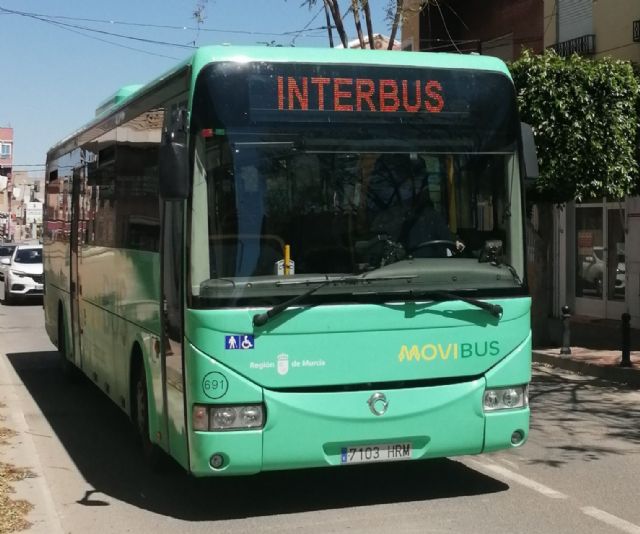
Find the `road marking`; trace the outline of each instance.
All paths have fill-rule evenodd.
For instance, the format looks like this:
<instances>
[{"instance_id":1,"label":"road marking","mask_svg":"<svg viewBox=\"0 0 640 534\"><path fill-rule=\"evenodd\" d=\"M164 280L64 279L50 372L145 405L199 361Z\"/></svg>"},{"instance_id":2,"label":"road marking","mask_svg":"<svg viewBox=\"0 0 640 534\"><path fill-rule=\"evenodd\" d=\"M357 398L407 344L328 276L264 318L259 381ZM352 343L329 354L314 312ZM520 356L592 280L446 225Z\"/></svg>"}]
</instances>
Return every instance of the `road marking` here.
<instances>
[{"instance_id":1,"label":"road marking","mask_svg":"<svg viewBox=\"0 0 640 534\"><path fill-rule=\"evenodd\" d=\"M504 463L510 467L515 470L518 470L519 468L519 467L516 463L503 458L499 459Z\"/></svg>"},{"instance_id":2,"label":"road marking","mask_svg":"<svg viewBox=\"0 0 640 534\"><path fill-rule=\"evenodd\" d=\"M568 499L568 496L549 487L523 476L513 472L489 460L490 463L482 462L472 459L466 459L467 462L480 470L490 471L506 479L517 483L535 491L547 497L557 499ZM630 522L604 511L594 507L587 506L579 509L585 514L600 521L629 534L640 534L640 526Z\"/></svg>"},{"instance_id":3,"label":"road marking","mask_svg":"<svg viewBox=\"0 0 640 534\"><path fill-rule=\"evenodd\" d=\"M627 533L632 534L640 534L640 526L632 523L594 507L583 507L581 509L583 513Z\"/></svg>"},{"instance_id":4,"label":"road marking","mask_svg":"<svg viewBox=\"0 0 640 534\"><path fill-rule=\"evenodd\" d=\"M523 476L513 472L501 466L494 464L490 465L476 460L467 459L468 462L476 466L480 469L488 470L501 476L535 491L547 497L555 499L567 499L568 496L549 487Z\"/></svg>"}]
</instances>

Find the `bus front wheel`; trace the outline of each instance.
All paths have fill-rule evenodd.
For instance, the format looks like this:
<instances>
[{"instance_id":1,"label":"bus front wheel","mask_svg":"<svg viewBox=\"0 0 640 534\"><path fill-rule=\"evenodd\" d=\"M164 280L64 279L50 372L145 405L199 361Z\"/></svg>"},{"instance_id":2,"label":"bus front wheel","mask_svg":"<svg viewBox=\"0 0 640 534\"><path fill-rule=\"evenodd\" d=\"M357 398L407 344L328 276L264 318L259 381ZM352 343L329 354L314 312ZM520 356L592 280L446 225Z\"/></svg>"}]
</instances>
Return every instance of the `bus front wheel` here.
<instances>
[{"instance_id":1,"label":"bus front wheel","mask_svg":"<svg viewBox=\"0 0 640 534\"><path fill-rule=\"evenodd\" d=\"M162 454L159 448L151 441L149 427L149 415L148 392L146 374L142 361L138 360L137 370L135 375L133 416L135 426L144 457L153 470L159 470L162 466Z\"/></svg>"}]
</instances>

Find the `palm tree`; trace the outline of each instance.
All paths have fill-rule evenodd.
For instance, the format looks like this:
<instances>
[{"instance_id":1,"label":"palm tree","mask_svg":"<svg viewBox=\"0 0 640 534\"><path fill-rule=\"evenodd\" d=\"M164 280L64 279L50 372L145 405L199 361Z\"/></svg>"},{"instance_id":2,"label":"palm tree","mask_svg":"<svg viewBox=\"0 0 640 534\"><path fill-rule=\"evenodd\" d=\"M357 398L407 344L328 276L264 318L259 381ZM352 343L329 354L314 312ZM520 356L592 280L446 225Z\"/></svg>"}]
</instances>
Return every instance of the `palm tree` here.
<instances>
[{"instance_id":1,"label":"palm tree","mask_svg":"<svg viewBox=\"0 0 640 534\"><path fill-rule=\"evenodd\" d=\"M409 6L405 5L405 0L389 0L386 9L386 17L390 24L390 37L388 47L390 51L393 47L398 28L407 12L421 11L427 4L438 0L416 0L409 2ZM345 16L350 12L353 16L356 30L361 48L365 48L366 44L362 27L362 15L363 13L366 27L369 47L373 49L375 44L369 0L350 0L350 6ZM341 12L338 0L322 0L325 12L330 47L334 46L332 28L336 29L343 47L348 48L348 40L344 26L344 17ZM307 5L311 10L317 5L319 0L305 0L302 5Z\"/></svg>"}]
</instances>

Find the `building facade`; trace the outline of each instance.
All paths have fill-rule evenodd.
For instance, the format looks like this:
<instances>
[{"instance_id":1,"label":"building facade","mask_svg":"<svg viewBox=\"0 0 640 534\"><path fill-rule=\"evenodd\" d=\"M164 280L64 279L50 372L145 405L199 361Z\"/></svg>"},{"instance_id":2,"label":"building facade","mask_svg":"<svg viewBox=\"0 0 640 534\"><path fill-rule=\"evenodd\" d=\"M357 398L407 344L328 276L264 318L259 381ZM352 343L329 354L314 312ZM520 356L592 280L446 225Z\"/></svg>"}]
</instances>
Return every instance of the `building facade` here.
<instances>
[{"instance_id":1,"label":"building facade","mask_svg":"<svg viewBox=\"0 0 640 534\"><path fill-rule=\"evenodd\" d=\"M0 127L0 241L7 239L10 225L11 198L12 182L13 160L13 129L6 127Z\"/></svg>"},{"instance_id":2,"label":"building facade","mask_svg":"<svg viewBox=\"0 0 640 534\"><path fill-rule=\"evenodd\" d=\"M591 58L608 56L640 64L640 0L487 0L483 2L460 0L425 4L423 0L411 0L402 31L402 47L407 50L476 53L496 56L507 61L516 59L525 47L537 52L551 47L559 54L565 56L575 53ZM560 317L564 306L568 304L572 313L598 319L620 319L623 313L630 313L633 327L640 328L640 197L621 199L604 199L581 203L572 202L554 211L553 241L541 260L530 239L530 264L547 261L553 264L553 279L548 289L536 298L538 308L544 299L542 314Z\"/></svg>"},{"instance_id":3,"label":"building facade","mask_svg":"<svg viewBox=\"0 0 640 534\"><path fill-rule=\"evenodd\" d=\"M44 193L43 189L44 175L25 171L14 171L12 177L11 233L13 241L31 240L40 238L42 230L42 224Z\"/></svg>"},{"instance_id":4,"label":"building facade","mask_svg":"<svg viewBox=\"0 0 640 534\"><path fill-rule=\"evenodd\" d=\"M517 58L523 49L528 48L540 53L543 48L543 4L541 0L486 0L482 2L463 0L451 0L436 3L430 2L422 9L423 0L410 0L407 4L406 18L402 30L402 45L405 50L475 53L495 56L507 61Z\"/></svg>"},{"instance_id":5,"label":"building facade","mask_svg":"<svg viewBox=\"0 0 640 534\"><path fill-rule=\"evenodd\" d=\"M43 177L27 171L15 171L13 165L14 143L13 128L3 127L0 131L0 242L7 241L19 241L39 238L42 225L42 216L43 194L42 189Z\"/></svg>"},{"instance_id":6,"label":"building facade","mask_svg":"<svg viewBox=\"0 0 640 534\"><path fill-rule=\"evenodd\" d=\"M594 58L609 56L624 60L640 63L640 2L633 0L544 0L544 46L554 48L560 54L565 56L575 53Z\"/></svg>"},{"instance_id":7,"label":"building facade","mask_svg":"<svg viewBox=\"0 0 640 534\"><path fill-rule=\"evenodd\" d=\"M556 261L553 284L553 315L560 316L563 305L568 305L574 314L601 319L620 319L623 313L630 313L633 327L640 328L640 197L631 197L624 199L602 199L580 203L572 202L555 212L553 257ZM544 0L545 47L554 48L561 56L577 53L586 57L598 58L607 56L640 64L640 2L632 0Z\"/></svg>"}]
</instances>

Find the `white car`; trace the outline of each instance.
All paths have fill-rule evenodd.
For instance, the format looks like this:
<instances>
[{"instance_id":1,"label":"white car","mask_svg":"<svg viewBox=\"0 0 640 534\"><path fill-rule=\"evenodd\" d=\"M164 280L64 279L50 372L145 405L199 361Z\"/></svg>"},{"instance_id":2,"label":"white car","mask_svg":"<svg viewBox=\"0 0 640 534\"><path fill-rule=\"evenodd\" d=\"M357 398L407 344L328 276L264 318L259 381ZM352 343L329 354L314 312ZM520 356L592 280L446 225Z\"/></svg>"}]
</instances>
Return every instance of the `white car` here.
<instances>
[{"instance_id":1,"label":"white car","mask_svg":"<svg viewBox=\"0 0 640 534\"><path fill-rule=\"evenodd\" d=\"M8 269L8 266L1 263L1 260L6 258L10 260L17 245L13 243L0 243L0 285L4 286L4 274L6 269Z\"/></svg>"},{"instance_id":2,"label":"white car","mask_svg":"<svg viewBox=\"0 0 640 534\"><path fill-rule=\"evenodd\" d=\"M4 280L2 285L0 285L0 290L4 304L9 304L20 298L43 295L43 270L42 249L42 245L18 245L13 252L12 256L0 258L0 267L2 271Z\"/></svg>"},{"instance_id":3,"label":"white car","mask_svg":"<svg viewBox=\"0 0 640 534\"><path fill-rule=\"evenodd\" d=\"M602 246L594 246L591 255L584 256L582 260L582 269L579 275L585 285L595 291L597 296L601 297L603 293L604 259L604 250ZM626 272L625 257L624 253L618 253L617 258L615 281L613 290L617 294L624 294L626 283ZM609 295L610 299L614 295Z\"/></svg>"}]
</instances>

